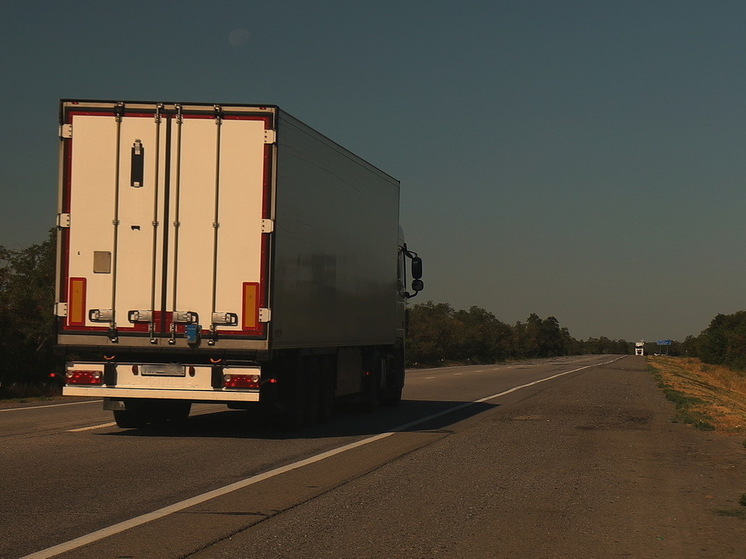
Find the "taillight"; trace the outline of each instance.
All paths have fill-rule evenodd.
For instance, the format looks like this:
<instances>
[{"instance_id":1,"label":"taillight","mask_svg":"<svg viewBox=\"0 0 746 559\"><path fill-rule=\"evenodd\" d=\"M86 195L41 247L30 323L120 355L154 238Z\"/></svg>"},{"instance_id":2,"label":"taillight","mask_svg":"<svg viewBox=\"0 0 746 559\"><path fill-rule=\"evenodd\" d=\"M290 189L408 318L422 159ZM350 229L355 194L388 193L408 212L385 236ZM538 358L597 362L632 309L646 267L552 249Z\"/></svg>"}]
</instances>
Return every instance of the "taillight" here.
<instances>
[{"instance_id":1,"label":"taillight","mask_svg":"<svg viewBox=\"0 0 746 559\"><path fill-rule=\"evenodd\" d=\"M223 377L223 388L235 388L256 389L260 389L260 375L254 374L225 374Z\"/></svg>"},{"instance_id":2,"label":"taillight","mask_svg":"<svg viewBox=\"0 0 746 559\"><path fill-rule=\"evenodd\" d=\"M99 385L103 384L103 374L101 371L85 370L71 370L66 373L66 384L87 385Z\"/></svg>"}]
</instances>

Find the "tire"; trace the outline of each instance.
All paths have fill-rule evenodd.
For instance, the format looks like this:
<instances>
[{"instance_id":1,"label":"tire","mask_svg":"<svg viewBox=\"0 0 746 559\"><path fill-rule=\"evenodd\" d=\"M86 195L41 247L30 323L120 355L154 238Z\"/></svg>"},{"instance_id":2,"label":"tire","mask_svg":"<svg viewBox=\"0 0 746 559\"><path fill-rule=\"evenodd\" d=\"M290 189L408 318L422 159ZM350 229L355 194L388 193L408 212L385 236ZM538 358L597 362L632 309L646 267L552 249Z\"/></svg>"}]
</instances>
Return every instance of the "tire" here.
<instances>
[{"instance_id":1,"label":"tire","mask_svg":"<svg viewBox=\"0 0 746 559\"><path fill-rule=\"evenodd\" d=\"M383 364L380 355L376 352L369 356L369 360L365 368L369 373L363 380L363 390L359 399L360 409L365 412L373 412L379 407L381 394L381 379Z\"/></svg>"},{"instance_id":2,"label":"tire","mask_svg":"<svg viewBox=\"0 0 746 559\"><path fill-rule=\"evenodd\" d=\"M141 410L114 410L113 412L115 421L118 427L123 428L143 428L147 423L147 419Z\"/></svg>"},{"instance_id":3,"label":"tire","mask_svg":"<svg viewBox=\"0 0 746 559\"><path fill-rule=\"evenodd\" d=\"M166 406L166 418L171 421L181 422L186 420L190 413L192 403L189 401L175 400L167 402L162 403Z\"/></svg>"},{"instance_id":4,"label":"tire","mask_svg":"<svg viewBox=\"0 0 746 559\"><path fill-rule=\"evenodd\" d=\"M280 403L281 409L279 418L279 426L283 429L294 432L302 428L306 419L306 394L303 374L304 361L298 356L291 356L282 364L280 374L282 393L280 397Z\"/></svg>"},{"instance_id":5,"label":"tire","mask_svg":"<svg viewBox=\"0 0 746 559\"><path fill-rule=\"evenodd\" d=\"M319 400L317 422L320 424L328 422L331 418L333 413L334 399L335 394L334 376L332 367L328 360L322 359L320 363L319 380Z\"/></svg>"},{"instance_id":6,"label":"tire","mask_svg":"<svg viewBox=\"0 0 746 559\"><path fill-rule=\"evenodd\" d=\"M319 384L320 380L319 365L316 359L310 357L304 360L300 378L300 382L303 388L303 425L310 426L316 424L319 417L321 388Z\"/></svg>"},{"instance_id":7,"label":"tire","mask_svg":"<svg viewBox=\"0 0 746 559\"><path fill-rule=\"evenodd\" d=\"M398 406L401 401L404 382L404 361L402 352L395 352L394 356L385 361L386 371L386 375L384 387L382 388L380 400L382 405L389 407L393 407Z\"/></svg>"},{"instance_id":8,"label":"tire","mask_svg":"<svg viewBox=\"0 0 746 559\"><path fill-rule=\"evenodd\" d=\"M126 402L126 410L113 410L115 421L120 428L141 428L150 423L164 423L168 421L183 421L188 418L191 408L191 402L179 400L158 400L146 401L141 400Z\"/></svg>"},{"instance_id":9,"label":"tire","mask_svg":"<svg viewBox=\"0 0 746 559\"><path fill-rule=\"evenodd\" d=\"M403 386L400 385L396 387L387 387L381 395L380 399L381 405L388 407L395 407L399 405L401 401L402 397Z\"/></svg>"}]
</instances>

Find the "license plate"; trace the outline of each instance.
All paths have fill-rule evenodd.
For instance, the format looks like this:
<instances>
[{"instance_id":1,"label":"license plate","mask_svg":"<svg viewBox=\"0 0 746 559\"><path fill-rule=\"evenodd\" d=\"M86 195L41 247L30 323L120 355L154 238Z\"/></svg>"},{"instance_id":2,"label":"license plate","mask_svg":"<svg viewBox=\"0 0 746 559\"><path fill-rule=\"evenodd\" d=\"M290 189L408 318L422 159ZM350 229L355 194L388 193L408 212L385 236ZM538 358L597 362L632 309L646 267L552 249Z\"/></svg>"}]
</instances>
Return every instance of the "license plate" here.
<instances>
[{"instance_id":1,"label":"license plate","mask_svg":"<svg viewBox=\"0 0 746 559\"><path fill-rule=\"evenodd\" d=\"M140 368L142 376L158 376L181 377L186 376L186 370L184 366L173 364L159 364L155 365L142 365Z\"/></svg>"}]
</instances>

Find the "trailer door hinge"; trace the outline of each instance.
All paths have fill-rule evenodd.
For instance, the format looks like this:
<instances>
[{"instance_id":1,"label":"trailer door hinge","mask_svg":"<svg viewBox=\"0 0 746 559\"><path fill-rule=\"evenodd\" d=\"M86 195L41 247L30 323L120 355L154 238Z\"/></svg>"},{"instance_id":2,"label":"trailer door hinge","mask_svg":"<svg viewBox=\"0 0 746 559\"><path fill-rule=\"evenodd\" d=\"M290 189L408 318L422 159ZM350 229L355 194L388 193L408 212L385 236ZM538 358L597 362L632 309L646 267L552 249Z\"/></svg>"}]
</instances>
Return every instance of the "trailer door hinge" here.
<instances>
[{"instance_id":1,"label":"trailer door hinge","mask_svg":"<svg viewBox=\"0 0 746 559\"><path fill-rule=\"evenodd\" d=\"M264 143L267 144L274 144L276 141L276 134L275 130L264 130Z\"/></svg>"},{"instance_id":2,"label":"trailer door hinge","mask_svg":"<svg viewBox=\"0 0 746 559\"><path fill-rule=\"evenodd\" d=\"M271 320L271 309L267 308L260 308L259 311L259 322L264 323L270 322Z\"/></svg>"},{"instance_id":3,"label":"trailer door hinge","mask_svg":"<svg viewBox=\"0 0 746 559\"><path fill-rule=\"evenodd\" d=\"M68 304L65 302L56 302L54 308L55 316L62 317L66 317L68 312Z\"/></svg>"},{"instance_id":4,"label":"trailer door hinge","mask_svg":"<svg viewBox=\"0 0 746 559\"><path fill-rule=\"evenodd\" d=\"M61 213L57 215L57 228L69 228L71 220L70 213Z\"/></svg>"},{"instance_id":5,"label":"trailer door hinge","mask_svg":"<svg viewBox=\"0 0 746 559\"><path fill-rule=\"evenodd\" d=\"M72 137L72 124L61 124L59 130L59 137L62 139L71 139Z\"/></svg>"},{"instance_id":6,"label":"trailer door hinge","mask_svg":"<svg viewBox=\"0 0 746 559\"><path fill-rule=\"evenodd\" d=\"M274 224L273 220L269 219L262 219L262 233L272 233L274 230Z\"/></svg>"}]
</instances>

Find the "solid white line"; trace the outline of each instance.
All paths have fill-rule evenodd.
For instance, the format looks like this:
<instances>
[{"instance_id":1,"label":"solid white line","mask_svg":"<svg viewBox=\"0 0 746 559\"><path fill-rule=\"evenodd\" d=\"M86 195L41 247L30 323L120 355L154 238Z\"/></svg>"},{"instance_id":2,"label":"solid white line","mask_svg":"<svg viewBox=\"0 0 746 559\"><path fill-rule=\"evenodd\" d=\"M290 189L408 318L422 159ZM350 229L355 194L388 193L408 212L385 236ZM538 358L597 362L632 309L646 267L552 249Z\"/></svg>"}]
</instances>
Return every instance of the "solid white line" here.
<instances>
[{"instance_id":1,"label":"solid white line","mask_svg":"<svg viewBox=\"0 0 746 559\"><path fill-rule=\"evenodd\" d=\"M478 403L482 403L513 392L553 379L589 368L609 364L617 359L610 361L578 368L515 387L481 399L461 404L432 414L397 427L387 432L372 436L282 467L262 473L154 511L93 532L80 537L25 556L20 559L46 559L100 540L138 526L203 503L210 500L247 487L274 477L324 460L351 450L386 438L431 420Z\"/></svg>"},{"instance_id":2,"label":"solid white line","mask_svg":"<svg viewBox=\"0 0 746 559\"><path fill-rule=\"evenodd\" d=\"M151 512L108 527L23 557L22 559L46 559L103 539L141 525L230 493L290 471L304 467L356 448L393 435L393 431L373 436L317 455L240 481Z\"/></svg>"},{"instance_id":3,"label":"solid white line","mask_svg":"<svg viewBox=\"0 0 746 559\"><path fill-rule=\"evenodd\" d=\"M47 409L45 408L68 406L87 404L96 403L100 403L103 400L97 399L95 400L85 401L43 405L22 407L14 408L6 408L0 409L0 413L5 412L32 410Z\"/></svg>"},{"instance_id":4,"label":"solid white line","mask_svg":"<svg viewBox=\"0 0 746 559\"><path fill-rule=\"evenodd\" d=\"M108 423L81 428L71 429L66 432L74 433L87 431L114 426L116 425L116 422L110 422Z\"/></svg>"},{"instance_id":5,"label":"solid white line","mask_svg":"<svg viewBox=\"0 0 746 559\"><path fill-rule=\"evenodd\" d=\"M483 403L488 401L537 384L592 367L597 367L611 363L623 357L619 357L609 361L585 366L553 375L549 377L511 388L505 391L488 396L478 400L461 404L416 420L407 424L398 427L392 430L389 434L403 431L420 424L450 413L463 409L477 403Z\"/></svg>"}]
</instances>

